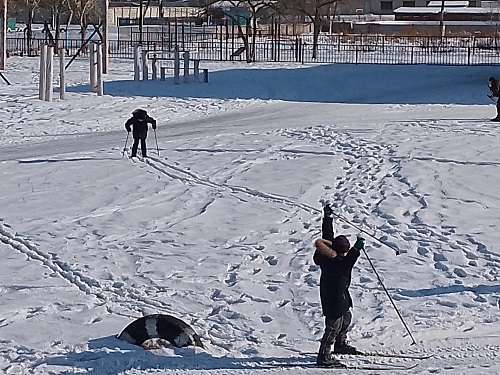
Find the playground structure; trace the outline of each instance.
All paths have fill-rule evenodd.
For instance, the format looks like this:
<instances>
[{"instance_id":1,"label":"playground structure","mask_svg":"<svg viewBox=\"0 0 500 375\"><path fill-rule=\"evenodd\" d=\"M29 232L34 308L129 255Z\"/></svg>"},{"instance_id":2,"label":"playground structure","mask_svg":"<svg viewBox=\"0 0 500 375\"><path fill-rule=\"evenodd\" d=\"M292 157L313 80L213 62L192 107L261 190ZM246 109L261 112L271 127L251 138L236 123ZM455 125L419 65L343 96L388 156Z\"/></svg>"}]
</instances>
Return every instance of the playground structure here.
<instances>
[{"instance_id":1,"label":"playground structure","mask_svg":"<svg viewBox=\"0 0 500 375\"><path fill-rule=\"evenodd\" d=\"M43 45L41 50L40 59L39 99L45 101L52 101L53 97L53 70L54 48L52 45ZM90 43L90 91L95 93L99 96L103 95L103 45L99 43ZM63 49L60 49L58 55L59 55L60 99L64 101L66 94L66 70L69 65L65 65L65 54Z\"/></svg>"},{"instance_id":2,"label":"playground structure","mask_svg":"<svg viewBox=\"0 0 500 375\"><path fill-rule=\"evenodd\" d=\"M189 84L190 82L199 83L199 82L208 83L208 69L202 69L202 80L200 80L200 59L190 59L190 51L180 51L178 46L175 47L174 51L142 50L141 45L136 45L134 52L134 81L158 80L165 81L167 76L170 71L173 76L174 85L180 85L181 83ZM183 73L182 80L180 75L181 69ZM151 70L151 78L149 73Z\"/></svg>"}]
</instances>

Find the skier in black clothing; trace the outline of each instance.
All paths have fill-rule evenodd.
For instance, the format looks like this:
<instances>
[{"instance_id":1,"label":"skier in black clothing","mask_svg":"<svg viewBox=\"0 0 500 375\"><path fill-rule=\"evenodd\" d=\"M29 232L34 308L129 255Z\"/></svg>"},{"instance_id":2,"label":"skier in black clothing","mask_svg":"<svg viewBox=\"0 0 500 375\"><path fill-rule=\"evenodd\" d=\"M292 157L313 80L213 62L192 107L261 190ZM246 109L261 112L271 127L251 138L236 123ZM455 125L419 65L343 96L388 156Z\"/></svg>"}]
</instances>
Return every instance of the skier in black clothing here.
<instances>
[{"instance_id":1,"label":"skier in black clothing","mask_svg":"<svg viewBox=\"0 0 500 375\"><path fill-rule=\"evenodd\" d=\"M155 131L156 127L156 120L149 116L146 110L140 109L135 109L132 114L133 116L125 123L125 127L127 132L131 133L131 125L133 128L133 132L134 144L133 142L131 157L135 157L137 153L138 145L140 139L141 145L142 157L147 157L146 141L148 129L148 123L152 124L152 127Z\"/></svg>"},{"instance_id":2,"label":"skier in black clothing","mask_svg":"<svg viewBox=\"0 0 500 375\"><path fill-rule=\"evenodd\" d=\"M488 82L488 86L491 92L491 95L487 95L492 99L494 98L492 97L496 97L496 106L497 116L490 121L499 122L500 122L500 80L499 80L494 77L489 77Z\"/></svg>"},{"instance_id":3,"label":"skier in black clothing","mask_svg":"<svg viewBox=\"0 0 500 375\"><path fill-rule=\"evenodd\" d=\"M320 288L320 294L322 309L325 316L325 331L322 338L317 360L317 365L323 367L333 367L341 364L332 355L333 353L342 354L358 354L357 349L346 342L347 336L347 330L351 322L352 316L350 309L352 305L352 300L348 290L351 282L352 270L360 255L360 251L364 246L364 239L359 236L352 249L346 236L340 235L334 238L333 223L333 211L328 203L324 208L324 215L322 223L322 238L315 241L316 250L313 259L315 263L321 267ZM335 348L331 353L332 344Z\"/></svg>"}]
</instances>

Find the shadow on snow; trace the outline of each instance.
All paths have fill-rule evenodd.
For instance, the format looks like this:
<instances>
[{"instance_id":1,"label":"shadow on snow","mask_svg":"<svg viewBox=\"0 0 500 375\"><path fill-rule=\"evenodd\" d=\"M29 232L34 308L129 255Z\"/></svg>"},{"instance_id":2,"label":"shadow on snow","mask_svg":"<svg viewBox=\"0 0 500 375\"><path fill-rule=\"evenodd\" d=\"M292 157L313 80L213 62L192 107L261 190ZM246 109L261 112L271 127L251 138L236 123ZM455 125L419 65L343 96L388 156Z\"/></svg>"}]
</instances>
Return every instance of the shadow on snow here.
<instances>
[{"instance_id":1,"label":"shadow on snow","mask_svg":"<svg viewBox=\"0 0 500 375\"><path fill-rule=\"evenodd\" d=\"M109 336L89 341L89 351L73 352L39 361L36 365L64 366L81 368L91 372L111 374L116 374L132 369L138 369L143 370L152 369L205 370L240 370L263 369L274 369L278 367L272 363L286 364L291 362L314 363L315 358L306 356L281 358L277 357L263 357L241 358L215 357L203 351L195 353L193 348L168 348L174 351L175 357L159 354L125 342L118 339L114 336ZM61 373L62 375L75 373L71 368Z\"/></svg>"},{"instance_id":2,"label":"shadow on snow","mask_svg":"<svg viewBox=\"0 0 500 375\"><path fill-rule=\"evenodd\" d=\"M486 96L489 92L486 85L487 77L494 73L489 66L459 66L393 65L364 65L338 64L307 66L298 65L297 68L262 69L256 64L245 69L235 69L210 72L209 83L183 84L174 86L172 77L168 77L166 81L139 81L123 80L104 82L104 94L114 96L172 97L181 98L189 97L219 99L254 99L311 102L370 104L443 104L482 105L493 104ZM68 87L71 92L89 92L88 84Z\"/></svg>"}]
</instances>

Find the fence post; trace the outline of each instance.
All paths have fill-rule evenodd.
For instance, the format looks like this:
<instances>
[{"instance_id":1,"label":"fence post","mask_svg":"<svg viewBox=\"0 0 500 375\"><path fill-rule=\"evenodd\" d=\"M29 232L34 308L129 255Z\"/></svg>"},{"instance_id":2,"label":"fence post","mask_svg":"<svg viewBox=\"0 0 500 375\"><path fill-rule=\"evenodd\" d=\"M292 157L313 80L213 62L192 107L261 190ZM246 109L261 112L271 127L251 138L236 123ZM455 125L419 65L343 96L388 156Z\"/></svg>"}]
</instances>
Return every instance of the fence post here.
<instances>
[{"instance_id":1,"label":"fence post","mask_svg":"<svg viewBox=\"0 0 500 375\"><path fill-rule=\"evenodd\" d=\"M179 77L180 73L180 58L179 49L178 45L175 46L174 55L174 85L179 85L180 83Z\"/></svg>"},{"instance_id":2,"label":"fence post","mask_svg":"<svg viewBox=\"0 0 500 375\"><path fill-rule=\"evenodd\" d=\"M64 48L60 48L59 51L59 65L60 91L60 100L64 100L66 96L66 89L65 68L65 57Z\"/></svg>"},{"instance_id":3,"label":"fence post","mask_svg":"<svg viewBox=\"0 0 500 375\"><path fill-rule=\"evenodd\" d=\"M467 48L467 54L468 56L467 61L468 65L471 65L471 50L470 46L468 47Z\"/></svg>"},{"instance_id":4,"label":"fence post","mask_svg":"<svg viewBox=\"0 0 500 375\"><path fill-rule=\"evenodd\" d=\"M185 83L189 83L189 73L190 57L190 53L189 51L185 51L184 53L183 60L183 65L184 63L183 70L183 82Z\"/></svg>"},{"instance_id":5,"label":"fence post","mask_svg":"<svg viewBox=\"0 0 500 375\"><path fill-rule=\"evenodd\" d=\"M305 42L304 44L302 40L300 37L300 41L299 45L300 43L301 55L301 63L304 64L304 60L305 48Z\"/></svg>"}]
</instances>

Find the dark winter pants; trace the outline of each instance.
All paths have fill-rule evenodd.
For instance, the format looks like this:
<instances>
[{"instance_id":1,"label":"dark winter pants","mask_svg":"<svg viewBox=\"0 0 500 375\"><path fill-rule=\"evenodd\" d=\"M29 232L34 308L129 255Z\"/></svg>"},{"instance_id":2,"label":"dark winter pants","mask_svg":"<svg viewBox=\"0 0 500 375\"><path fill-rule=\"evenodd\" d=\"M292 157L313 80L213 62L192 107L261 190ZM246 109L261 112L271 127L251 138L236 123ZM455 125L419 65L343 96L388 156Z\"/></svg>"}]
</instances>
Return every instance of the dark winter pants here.
<instances>
[{"instance_id":1,"label":"dark winter pants","mask_svg":"<svg viewBox=\"0 0 500 375\"><path fill-rule=\"evenodd\" d=\"M347 330L350 324L352 319L352 315L349 309L344 315L340 317L335 319L333 318L325 317L325 332L321 341L320 349L319 350L319 354L328 355L331 351L332 346L335 342L337 343L341 343L346 341L347 335Z\"/></svg>"},{"instance_id":2,"label":"dark winter pants","mask_svg":"<svg viewBox=\"0 0 500 375\"><path fill-rule=\"evenodd\" d=\"M497 119L500 118L500 98L497 98L496 107L497 114L496 117Z\"/></svg>"},{"instance_id":3,"label":"dark winter pants","mask_svg":"<svg viewBox=\"0 0 500 375\"><path fill-rule=\"evenodd\" d=\"M139 141L141 142L141 146L142 156L145 157L147 156L146 141L145 137L144 139L134 138L134 142L132 148L132 155L130 156L134 157L136 156L139 143Z\"/></svg>"}]
</instances>

